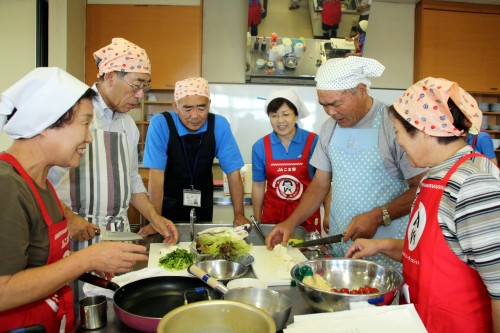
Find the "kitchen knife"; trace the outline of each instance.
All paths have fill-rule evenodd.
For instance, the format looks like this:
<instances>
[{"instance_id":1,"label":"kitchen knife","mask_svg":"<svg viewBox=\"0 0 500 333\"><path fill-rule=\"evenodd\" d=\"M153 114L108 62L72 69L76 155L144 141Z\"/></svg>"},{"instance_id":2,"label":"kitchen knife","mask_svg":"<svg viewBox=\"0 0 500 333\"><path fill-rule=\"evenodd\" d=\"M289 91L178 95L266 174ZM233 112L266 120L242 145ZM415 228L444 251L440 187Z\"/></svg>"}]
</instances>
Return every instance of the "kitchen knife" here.
<instances>
[{"instance_id":1,"label":"kitchen knife","mask_svg":"<svg viewBox=\"0 0 500 333\"><path fill-rule=\"evenodd\" d=\"M341 242L344 236L343 234L337 234L339 235L335 235L317 239L294 244L293 243L292 247L297 248L301 248L320 245Z\"/></svg>"}]
</instances>

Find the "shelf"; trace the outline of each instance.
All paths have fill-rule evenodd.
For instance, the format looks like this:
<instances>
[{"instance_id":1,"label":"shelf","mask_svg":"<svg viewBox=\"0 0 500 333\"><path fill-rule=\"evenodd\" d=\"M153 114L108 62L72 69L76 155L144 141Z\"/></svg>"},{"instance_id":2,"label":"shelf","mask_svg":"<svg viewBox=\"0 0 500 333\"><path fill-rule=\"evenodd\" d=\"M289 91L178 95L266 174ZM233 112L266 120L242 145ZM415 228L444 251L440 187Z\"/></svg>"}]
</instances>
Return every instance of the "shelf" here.
<instances>
[{"instance_id":1,"label":"shelf","mask_svg":"<svg viewBox=\"0 0 500 333\"><path fill-rule=\"evenodd\" d=\"M147 105L166 105L171 104L174 102L172 101L144 101L144 104Z\"/></svg>"}]
</instances>

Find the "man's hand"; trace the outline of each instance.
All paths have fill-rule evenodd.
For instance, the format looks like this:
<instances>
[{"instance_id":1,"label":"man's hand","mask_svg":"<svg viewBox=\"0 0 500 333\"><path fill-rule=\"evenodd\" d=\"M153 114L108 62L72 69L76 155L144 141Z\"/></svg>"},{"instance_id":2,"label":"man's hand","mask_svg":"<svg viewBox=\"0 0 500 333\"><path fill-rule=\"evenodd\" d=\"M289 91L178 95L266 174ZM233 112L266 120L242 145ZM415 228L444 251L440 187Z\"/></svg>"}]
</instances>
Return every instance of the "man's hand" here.
<instances>
[{"instance_id":1,"label":"man's hand","mask_svg":"<svg viewBox=\"0 0 500 333\"><path fill-rule=\"evenodd\" d=\"M355 240L358 238L363 238L372 239L381 224L381 215L382 213L380 208L372 210L353 217L353 218L345 231L345 233L343 241L346 242L350 239Z\"/></svg>"},{"instance_id":2,"label":"man's hand","mask_svg":"<svg viewBox=\"0 0 500 333\"><path fill-rule=\"evenodd\" d=\"M149 225L140 229L138 234L142 236L150 235L156 232L160 233L164 238L164 243L175 244L178 240L178 230L173 222L158 214L154 214L152 221Z\"/></svg>"},{"instance_id":3,"label":"man's hand","mask_svg":"<svg viewBox=\"0 0 500 333\"><path fill-rule=\"evenodd\" d=\"M252 225L250 220L245 216L241 214L236 216L235 217L233 221L233 226L235 227L247 224L249 224L249 231Z\"/></svg>"},{"instance_id":4,"label":"man's hand","mask_svg":"<svg viewBox=\"0 0 500 333\"><path fill-rule=\"evenodd\" d=\"M86 241L94 238L96 234L96 231L100 231L99 227L87 221L83 218L75 214L71 214L71 216L68 216L68 228L69 234L71 239L75 241Z\"/></svg>"}]
</instances>

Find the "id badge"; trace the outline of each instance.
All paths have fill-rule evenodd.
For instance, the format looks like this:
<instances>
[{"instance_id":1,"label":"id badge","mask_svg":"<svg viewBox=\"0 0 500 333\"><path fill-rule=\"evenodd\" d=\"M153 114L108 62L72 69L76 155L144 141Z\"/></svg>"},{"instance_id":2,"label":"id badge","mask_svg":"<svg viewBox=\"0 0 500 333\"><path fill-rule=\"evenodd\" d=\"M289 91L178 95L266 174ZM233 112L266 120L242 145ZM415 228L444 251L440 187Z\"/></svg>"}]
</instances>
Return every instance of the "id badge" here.
<instances>
[{"instance_id":1,"label":"id badge","mask_svg":"<svg viewBox=\"0 0 500 333\"><path fill-rule=\"evenodd\" d=\"M184 189L183 192L183 205L186 206L197 207L201 207L201 191L192 189Z\"/></svg>"}]
</instances>

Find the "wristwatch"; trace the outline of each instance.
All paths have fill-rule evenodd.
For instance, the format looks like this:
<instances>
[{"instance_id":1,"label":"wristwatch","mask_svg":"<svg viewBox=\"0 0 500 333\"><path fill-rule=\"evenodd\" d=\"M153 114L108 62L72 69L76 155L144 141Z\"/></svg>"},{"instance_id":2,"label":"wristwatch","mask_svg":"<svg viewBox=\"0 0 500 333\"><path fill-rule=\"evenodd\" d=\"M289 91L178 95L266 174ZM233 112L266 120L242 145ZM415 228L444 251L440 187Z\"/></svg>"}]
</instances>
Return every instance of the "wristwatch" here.
<instances>
[{"instance_id":1,"label":"wristwatch","mask_svg":"<svg viewBox=\"0 0 500 333\"><path fill-rule=\"evenodd\" d=\"M383 216L382 217L382 225L384 226L388 226L390 225L392 221L387 209L385 206L383 206L381 207Z\"/></svg>"}]
</instances>

